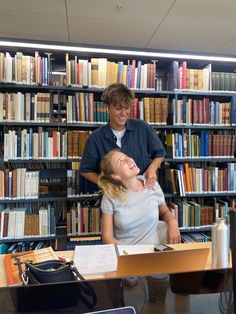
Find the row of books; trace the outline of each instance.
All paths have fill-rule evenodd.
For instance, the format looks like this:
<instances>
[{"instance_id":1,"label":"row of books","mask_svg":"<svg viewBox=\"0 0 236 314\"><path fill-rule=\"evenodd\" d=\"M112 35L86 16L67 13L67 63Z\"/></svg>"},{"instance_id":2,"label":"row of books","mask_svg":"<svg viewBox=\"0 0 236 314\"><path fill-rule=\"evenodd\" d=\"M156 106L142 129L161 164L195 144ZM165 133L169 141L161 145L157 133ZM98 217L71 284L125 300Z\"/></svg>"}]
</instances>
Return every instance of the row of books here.
<instances>
[{"instance_id":1,"label":"row of books","mask_svg":"<svg viewBox=\"0 0 236 314\"><path fill-rule=\"evenodd\" d=\"M100 208L98 207L83 206L78 202L73 204L72 205L70 209L67 213L67 235L71 236L72 235L79 235L85 233L100 233L101 231L101 219Z\"/></svg>"},{"instance_id":2,"label":"row of books","mask_svg":"<svg viewBox=\"0 0 236 314\"><path fill-rule=\"evenodd\" d=\"M68 96L67 107L67 123L84 122L108 122L109 117L106 109L104 104L98 101L94 101L93 97L93 93L75 93L75 96ZM163 124L167 124L168 108L168 99L165 97L145 97L140 100L136 97L131 108L131 118L140 119L144 120L149 123Z\"/></svg>"},{"instance_id":3,"label":"row of books","mask_svg":"<svg viewBox=\"0 0 236 314\"><path fill-rule=\"evenodd\" d=\"M17 208L5 209L4 211L0 211L0 239L19 239L27 237L47 236L56 234L56 230L55 211L53 207L49 206L46 208L40 208L37 214L33 213L29 213L26 208Z\"/></svg>"},{"instance_id":4,"label":"row of books","mask_svg":"<svg viewBox=\"0 0 236 314\"><path fill-rule=\"evenodd\" d=\"M173 61L167 75L167 89L179 89L202 90L211 90L211 73L212 71L211 64L209 64L202 69L196 69L188 68L187 66L187 62L185 61L181 62L175 61Z\"/></svg>"},{"instance_id":5,"label":"row of books","mask_svg":"<svg viewBox=\"0 0 236 314\"><path fill-rule=\"evenodd\" d=\"M192 125L223 125L227 126L236 123L236 98L233 96L231 102L222 102L210 100L209 98L205 97L202 99L195 99L184 97L181 99L176 100L178 101L173 100L173 107L174 125Z\"/></svg>"},{"instance_id":6,"label":"row of books","mask_svg":"<svg viewBox=\"0 0 236 314\"><path fill-rule=\"evenodd\" d=\"M145 97L139 101L136 97L133 108L131 112L133 112L133 118L145 120L147 123L152 124L158 124L165 125L167 124L168 110L168 98L164 97Z\"/></svg>"},{"instance_id":7,"label":"row of books","mask_svg":"<svg viewBox=\"0 0 236 314\"><path fill-rule=\"evenodd\" d=\"M167 76L167 86L171 89L207 90L226 91L236 91L236 74L232 72L220 72L212 71L212 67L210 63L202 69L198 69L188 68L186 61L180 62L174 60Z\"/></svg>"},{"instance_id":8,"label":"row of books","mask_svg":"<svg viewBox=\"0 0 236 314\"><path fill-rule=\"evenodd\" d=\"M207 205L209 204L200 204L199 202L192 200L175 200L169 203L168 206L173 215L176 219L178 221L179 227L183 227L186 228L190 227L211 226L219 218L223 218L228 220L228 212L230 207L234 206L236 200L230 201L219 199L221 200L215 200L213 204Z\"/></svg>"},{"instance_id":9,"label":"row of books","mask_svg":"<svg viewBox=\"0 0 236 314\"><path fill-rule=\"evenodd\" d=\"M39 192L39 171L29 171L25 168L19 168L11 170L8 169L0 170L0 199L25 199L23 198L31 199L38 198Z\"/></svg>"},{"instance_id":10,"label":"row of books","mask_svg":"<svg viewBox=\"0 0 236 314\"><path fill-rule=\"evenodd\" d=\"M97 193L98 189L97 185L94 184L84 178L80 175L79 169L74 168L74 169L67 170L67 197L75 197L80 195L81 194L85 194L90 193L92 194Z\"/></svg>"},{"instance_id":11,"label":"row of books","mask_svg":"<svg viewBox=\"0 0 236 314\"><path fill-rule=\"evenodd\" d=\"M94 101L94 94L92 93L75 93L75 95L74 96L70 95L68 97L66 107L66 118L67 123L84 122L108 122L108 113L103 103L99 101Z\"/></svg>"},{"instance_id":12,"label":"row of books","mask_svg":"<svg viewBox=\"0 0 236 314\"><path fill-rule=\"evenodd\" d=\"M198 131L194 130L194 134L190 128L187 132L179 133L166 133L166 145L168 157L169 156L173 158L196 157L207 157L211 156L218 157L229 157L233 158L235 156L236 148L236 136L234 132L226 131Z\"/></svg>"},{"instance_id":13,"label":"row of books","mask_svg":"<svg viewBox=\"0 0 236 314\"><path fill-rule=\"evenodd\" d=\"M89 87L104 88L109 85L115 83L122 83L133 89L155 89L156 66L156 62L150 63L142 64L142 61L130 60L125 65L123 61L115 62L108 61L108 58L91 58L91 60L85 59L78 59L77 55L73 60L69 60L69 56L67 53L66 58L66 81L68 86L72 85L87 86Z\"/></svg>"},{"instance_id":14,"label":"row of books","mask_svg":"<svg viewBox=\"0 0 236 314\"><path fill-rule=\"evenodd\" d=\"M38 122L47 123L61 120L60 121L65 123L86 122L108 122L108 113L103 103L99 101L94 101L94 93L84 93L80 92L73 95L62 95L59 105L58 95L53 94L53 105L51 111L50 104L50 93L28 93L24 94L19 92L17 93L0 93L0 121L17 121ZM160 124L167 124L168 111L173 112L174 121L174 125L227 125L236 124L236 97L232 97L231 102L224 102L214 101L207 97L200 99L187 98L185 95L182 99L173 100L169 108L168 97L145 97L142 99L135 98L131 111L131 117L144 120L149 123Z\"/></svg>"},{"instance_id":15,"label":"row of books","mask_svg":"<svg viewBox=\"0 0 236 314\"><path fill-rule=\"evenodd\" d=\"M11 56L9 52L3 53L2 51L0 54L0 82L5 83L11 83L35 85L35 84L46 85L49 83L48 76L48 57L41 57L36 50L34 56L25 55L21 52L16 52L15 56Z\"/></svg>"},{"instance_id":16,"label":"row of books","mask_svg":"<svg viewBox=\"0 0 236 314\"><path fill-rule=\"evenodd\" d=\"M25 129L18 128L17 130L8 130L8 132L4 134L4 160L21 158L19 159L28 159L51 158L67 158L67 132L63 130L58 131L52 130L43 131L42 127L40 127L35 130L33 128Z\"/></svg>"},{"instance_id":17,"label":"row of books","mask_svg":"<svg viewBox=\"0 0 236 314\"><path fill-rule=\"evenodd\" d=\"M83 130L75 131L77 130L69 131L68 129L67 134L67 154L69 158L77 157L77 158L83 155L84 150L86 142L88 138L92 131L81 131Z\"/></svg>"},{"instance_id":18,"label":"row of books","mask_svg":"<svg viewBox=\"0 0 236 314\"><path fill-rule=\"evenodd\" d=\"M227 91L235 91L236 89L236 73L222 72L213 72L211 73L212 85L212 90Z\"/></svg>"},{"instance_id":19,"label":"row of books","mask_svg":"<svg viewBox=\"0 0 236 314\"><path fill-rule=\"evenodd\" d=\"M48 241L39 241L35 240L36 241L13 242L15 243L1 243L0 246L0 254L14 254L20 252L24 252L42 249L43 248L50 245L46 242Z\"/></svg>"},{"instance_id":20,"label":"row of books","mask_svg":"<svg viewBox=\"0 0 236 314\"><path fill-rule=\"evenodd\" d=\"M187 233L182 233L181 236L181 241L182 243L186 243L203 242L207 242L211 241L211 236L208 235L202 232L191 232Z\"/></svg>"},{"instance_id":21,"label":"row of books","mask_svg":"<svg viewBox=\"0 0 236 314\"><path fill-rule=\"evenodd\" d=\"M83 245L95 245L102 244L101 236L89 236L87 237L85 236L81 238L71 238L68 242L67 240L67 245L66 249L69 250L74 250L76 246Z\"/></svg>"},{"instance_id":22,"label":"row of books","mask_svg":"<svg viewBox=\"0 0 236 314\"><path fill-rule=\"evenodd\" d=\"M142 64L142 60L128 60L126 65L123 61L112 62L105 58L79 59L76 55L73 60L69 60L69 55L67 52L65 65L66 73L66 85L77 85L81 86L103 88L115 82L121 82L134 89L156 89L157 86L156 77L165 81L166 89L171 89L176 88L180 89L201 90L217 90L236 91L236 78L235 73L221 72L213 72L210 63L202 69L196 69L188 68L186 61L181 62L173 61L167 75L158 75L155 60L151 63ZM25 55L21 52L17 52L13 57L9 52L4 53L0 52L0 82L7 83L27 84L32 85L36 84L43 85L48 85L49 81L49 60L47 56L41 57L36 50L33 56L29 55Z\"/></svg>"},{"instance_id":23,"label":"row of books","mask_svg":"<svg viewBox=\"0 0 236 314\"><path fill-rule=\"evenodd\" d=\"M33 94L29 93L23 94L19 92L17 93L0 93L0 121L17 121L38 122L47 123L55 121L55 113L62 116L66 114L66 118L61 117L61 121L66 123L85 122L108 122L108 113L103 103L99 101L94 101L94 93L75 93L75 95L69 95L61 98L64 103L60 103L60 111L57 107L55 110L55 104L59 107L58 99L58 95L53 95L53 111L50 110L50 94L44 93ZM166 97L160 98L154 98L146 97L140 100L136 97L131 110L131 117L134 118L142 119L149 123L163 124L167 124L168 106L168 100Z\"/></svg>"},{"instance_id":24,"label":"row of books","mask_svg":"<svg viewBox=\"0 0 236 314\"><path fill-rule=\"evenodd\" d=\"M182 197L189 193L195 193L226 192L236 192L236 163L229 163L225 166L219 167L211 166L199 167L191 166L187 163L176 165L175 164L175 168L170 168L168 165L165 169L165 190L175 194L180 194Z\"/></svg>"},{"instance_id":25,"label":"row of books","mask_svg":"<svg viewBox=\"0 0 236 314\"><path fill-rule=\"evenodd\" d=\"M51 114L50 109L50 93L24 93L18 92L16 93L0 93L0 121L15 121L19 122L24 121L29 121L42 122L46 123L50 122L50 118Z\"/></svg>"}]
</instances>

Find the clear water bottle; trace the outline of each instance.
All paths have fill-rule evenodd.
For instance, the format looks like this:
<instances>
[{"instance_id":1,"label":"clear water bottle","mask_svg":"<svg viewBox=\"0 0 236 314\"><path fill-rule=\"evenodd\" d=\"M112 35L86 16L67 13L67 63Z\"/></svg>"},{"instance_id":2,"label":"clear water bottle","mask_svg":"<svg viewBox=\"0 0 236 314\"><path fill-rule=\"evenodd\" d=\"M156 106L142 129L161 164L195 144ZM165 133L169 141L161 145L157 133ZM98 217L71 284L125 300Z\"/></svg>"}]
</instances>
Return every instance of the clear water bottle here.
<instances>
[{"instance_id":1,"label":"clear water bottle","mask_svg":"<svg viewBox=\"0 0 236 314\"><path fill-rule=\"evenodd\" d=\"M226 221L222 218L218 218L216 223L213 224L212 229L212 267L215 268L227 268L229 264L229 226L224 222Z\"/></svg>"}]
</instances>

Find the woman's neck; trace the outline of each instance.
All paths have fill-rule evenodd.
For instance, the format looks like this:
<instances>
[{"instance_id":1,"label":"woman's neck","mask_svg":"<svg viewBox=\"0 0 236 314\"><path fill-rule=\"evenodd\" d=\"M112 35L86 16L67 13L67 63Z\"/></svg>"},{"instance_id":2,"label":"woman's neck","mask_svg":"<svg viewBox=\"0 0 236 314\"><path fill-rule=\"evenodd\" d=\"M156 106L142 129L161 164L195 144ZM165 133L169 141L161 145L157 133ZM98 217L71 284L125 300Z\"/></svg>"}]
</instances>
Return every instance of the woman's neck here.
<instances>
[{"instance_id":1,"label":"woman's neck","mask_svg":"<svg viewBox=\"0 0 236 314\"><path fill-rule=\"evenodd\" d=\"M133 192L138 192L143 190L144 189L144 185L142 180L141 180L136 177L133 178L128 180L127 180L124 182L123 183L124 186L128 191Z\"/></svg>"}]
</instances>

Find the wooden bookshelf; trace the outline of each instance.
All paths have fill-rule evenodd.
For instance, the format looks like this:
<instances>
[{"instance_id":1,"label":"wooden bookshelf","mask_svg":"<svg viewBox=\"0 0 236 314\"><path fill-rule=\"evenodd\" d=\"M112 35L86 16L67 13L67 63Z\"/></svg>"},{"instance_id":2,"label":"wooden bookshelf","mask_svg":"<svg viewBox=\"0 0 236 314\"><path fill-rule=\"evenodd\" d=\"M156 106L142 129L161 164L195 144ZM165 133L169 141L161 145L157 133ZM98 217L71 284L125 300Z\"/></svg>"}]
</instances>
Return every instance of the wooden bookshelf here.
<instances>
[{"instance_id":1,"label":"wooden bookshelf","mask_svg":"<svg viewBox=\"0 0 236 314\"><path fill-rule=\"evenodd\" d=\"M105 124L99 117L101 110L99 103L102 92L108 83L114 82L118 77L134 90L137 103L141 106L145 99L154 104L151 115L139 114L145 110L138 106L138 115L133 117L150 121L150 125L159 132L161 140L165 143L165 137L167 132L183 134L187 132L198 135L202 130L215 133L220 132L236 135L235 127L236 123L235 105L236 87L224 82L223 86L229 86L229 90L211 90L211 84L215 88L221 86L216 82L222 67L222 73L226 73L225 67L218 63L207 65L207 61L181 61L160 59L157 63L146 57L123 56L97 55L89 53L81 55L73 53L59 52L53 52L53 60L51 69L65 72L65 85L55 81L52 73L48 73L44 53L28 49L27 54L24 48L24 54L32 64L32 69L28 66L28 74L24 73L23 77L17 76L15 72L9 73L8 63L15 58L15 51L2 51L0 61L5 60L8 71L5 78L4 73L0 73L0 109L2 108L0 115L0 162L1 168L10 170L25 167L30 171L35 168L41 173L54 167L56 172L62 168L73 171L78 169L84 147L77 149L79 147L70 148L69 154L68 139L63 145L61 139L54 140L61 146L54 150L55 155L49 158L45 152L48 148L44 148L43 154L34 159L31 155L11 158L4 158L4 137L9 131L26 130L33 129L31 132L39 135L46 134L47 130L67 135L71 132L89 132ZM177 199L181 202L201 197L204 206L210 198L220 200L228 196L229 207L236 196L236 191L222 191L208 192L204 191L193 193L184 191L183 195L175 193L165 186L167 176L166 165L180 165L184 163L205 165L209 166L213 164L222 165L232 164L236 162L235 156L186 156L182 158L178 156L167 156L160 172L160 182L165 192L165 197L173 202ZM220 125L206 123L176 123L175 119L179 111L178 102L184 99L200 100L208 97L211 102L229 103L230 110L230 119ZM20 206L21 203L30 205L36 203L45 205L54 202L63 202L65 206L61 223L66 224L66 212L70 211L72 204L92 204L102 197L88 186L89 192L80 190L77 185L75 194L66 195L67 187L64 180L62 191L56 195L51 192L32 199L28 198L7 199L7 197L0 198L2 205ZM47 94L49 98L49 110L45 111L45 107L38 112L36 105L37 118L46 117L45 121L29 120L20 121L7 118L9 113L5 101L1 103L1 99L11 99L18 96L25 100L26 94L33 99L37 93L41 95ZM86 100L89 94L92 94L94 108L98 106L98 116L86 118ZM84 103L82 120L75 105L79 96ZM89 75L89 67L94 62L98 62L98 72L93 74L93 80ZM184 232L193 231L206 231L204 227L190 229L186 226L180 230ZM166 106L160 116L160 104L162 100L166 100ZM234 67L229 65L227 71L232 72L230 77L234 77ZM44 192L54 185L44 182ZM229 75L221 74L221 81L227 81ZM87 75L81 76L81 63ZM16 104L16 112L12 112L11 118L15 116L18 108ZM72 104L70 115L68 102ZM60 183L54 183L56 191ZM16 61L22 55L18 52ZM183 176L183 190L186 189ZM48 85L49 81L55 85ZM112 72L115 67L117 72ZM104 69L110 69L107 73ZM80 100L77 105L81 105Z\"/></svg>"}]
</instances>

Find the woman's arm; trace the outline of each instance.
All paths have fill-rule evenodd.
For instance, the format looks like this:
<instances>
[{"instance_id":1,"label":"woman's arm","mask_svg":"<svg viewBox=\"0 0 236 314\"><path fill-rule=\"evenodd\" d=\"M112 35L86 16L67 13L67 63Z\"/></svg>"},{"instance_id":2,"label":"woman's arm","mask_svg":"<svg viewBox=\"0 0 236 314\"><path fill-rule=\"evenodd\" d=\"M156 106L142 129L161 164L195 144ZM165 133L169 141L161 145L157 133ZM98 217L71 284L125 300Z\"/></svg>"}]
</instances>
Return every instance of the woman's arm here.
<instances>
[{"instance_id":1,"label":"woman's arm","mask_svg":"<svg viewBox=\"0 0 236 314\"><path fill-rule=\"evenodd\" d=\"M160 216L168 225L167 231L167 235L168 243L172 244L181 242L181 238L178 226L178 222L177 221L172 215L172 214L168 208L165 204L163 204L159 206L159 210Z\"/></svg>"},{"instance_id":2,"label":"woman's arm","mask_svg":"<svg viewBox=\"0 0 236 314\"><path fill-rule=\"evenodd\" d=\"M102 242L105 244L116 244L119 242L114 238L113 229L113 214L104 214L103 212L102 217Z\"/></svg>"}]
</instances>

